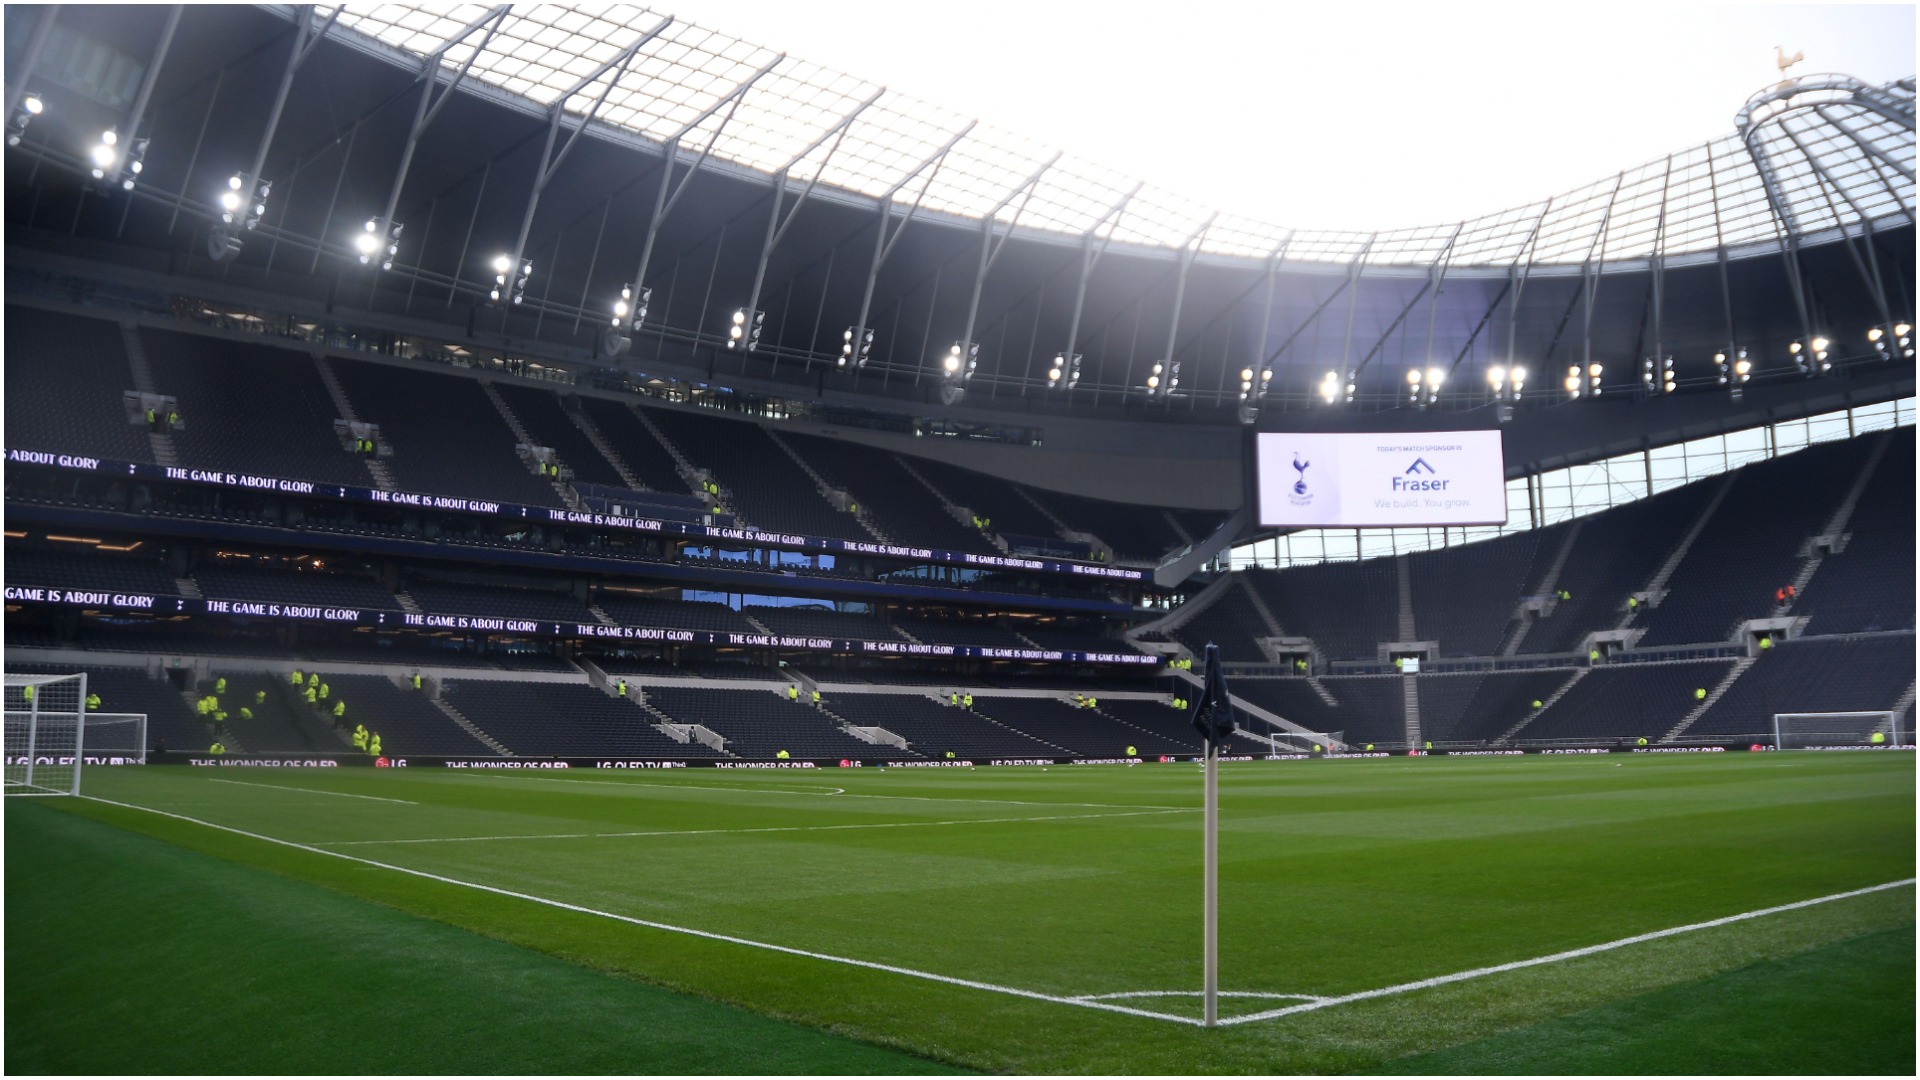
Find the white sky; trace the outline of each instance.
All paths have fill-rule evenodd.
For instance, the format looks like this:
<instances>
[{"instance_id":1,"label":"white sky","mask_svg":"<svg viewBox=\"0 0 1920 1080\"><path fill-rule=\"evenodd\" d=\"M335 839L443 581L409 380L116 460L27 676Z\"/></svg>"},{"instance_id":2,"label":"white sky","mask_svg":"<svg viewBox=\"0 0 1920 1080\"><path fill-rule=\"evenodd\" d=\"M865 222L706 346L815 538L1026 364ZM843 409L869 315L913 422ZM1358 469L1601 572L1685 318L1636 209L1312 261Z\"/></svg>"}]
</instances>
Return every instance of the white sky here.
<instances>
[{"instance_id":1,"label":"white sky","mask_svg":"<svg viewBox=\"0 0 1920 1080\"><path fill-rule=\"evenodd\" d=\"M1040 141L1203 203L1288 227L1375 229L1448 222L1540 199L1733 131L1733 116L1750 95L1777 80L1774 45L1808 57L1792 73L1843 72L1877 84L1916 73L1915 6L1733 6L1536 3L1516 6L1197 0L1157 4L1044 0L654 0L655 9L836 69Z\"/></svg>"}]
</instances>

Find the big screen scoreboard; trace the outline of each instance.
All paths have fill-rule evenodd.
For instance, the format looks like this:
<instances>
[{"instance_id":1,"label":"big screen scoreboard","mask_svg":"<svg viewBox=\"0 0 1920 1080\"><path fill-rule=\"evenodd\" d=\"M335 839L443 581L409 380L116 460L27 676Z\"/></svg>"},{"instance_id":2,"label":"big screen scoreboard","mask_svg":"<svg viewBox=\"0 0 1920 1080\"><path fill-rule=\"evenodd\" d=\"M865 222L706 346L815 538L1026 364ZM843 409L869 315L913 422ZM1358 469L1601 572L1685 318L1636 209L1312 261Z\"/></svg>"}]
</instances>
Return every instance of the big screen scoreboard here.
<instances>
[{"instance_id":1,"label":"big screen scoreboard","mask_svg":"<svg viewBox=\"0 0 1920 1080\"><path fill-rule=\"evenodd\" d=\"M1395 527L1504 525L1507 520L1504 461L1501 434L1497 429L1441 432L1355 433L1257 433L1255 447L1259 524L1272 527Z\"/></svg>"}]
</instances>

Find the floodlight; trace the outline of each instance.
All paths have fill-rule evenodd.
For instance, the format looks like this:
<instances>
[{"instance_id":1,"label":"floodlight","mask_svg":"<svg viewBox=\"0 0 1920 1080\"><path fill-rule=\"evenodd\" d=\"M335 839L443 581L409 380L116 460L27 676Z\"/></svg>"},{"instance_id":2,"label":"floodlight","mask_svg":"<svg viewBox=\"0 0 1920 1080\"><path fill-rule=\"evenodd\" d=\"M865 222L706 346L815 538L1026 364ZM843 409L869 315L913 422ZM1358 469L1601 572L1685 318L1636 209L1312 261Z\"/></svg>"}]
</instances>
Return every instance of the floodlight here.
<instances>
[{"instance_id":1,"label":"floodlight","mask_svg":"<svg viewBox=\"0 0 1920 1080\"><path fill-rule=\"evenodd\" d=\"M8 118L6 126L6 142L8 146L17 146L23 138L25 130L32 119L42 114L45 106L38 93L27 93L20 104Z\"/></svg>"}]
</instances>

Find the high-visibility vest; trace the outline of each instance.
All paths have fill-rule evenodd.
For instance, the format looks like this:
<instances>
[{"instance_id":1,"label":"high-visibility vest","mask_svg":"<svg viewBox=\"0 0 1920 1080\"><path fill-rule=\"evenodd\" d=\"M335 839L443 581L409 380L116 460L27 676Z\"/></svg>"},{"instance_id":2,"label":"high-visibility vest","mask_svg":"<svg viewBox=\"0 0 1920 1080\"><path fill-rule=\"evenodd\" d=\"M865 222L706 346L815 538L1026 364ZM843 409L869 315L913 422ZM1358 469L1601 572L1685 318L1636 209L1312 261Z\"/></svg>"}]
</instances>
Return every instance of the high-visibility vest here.
<instances>
[{"instance_id":1,"label":"high-visibility vest","mask_svg":"<svg viewBox=\"0 0 1920 1080\"><path fill-rule=\"evenodd\" d=\"M812 702L815 704L819 704L821 700L821 694L817 689L812 692Z\"/></svg>"},{"instance_id":2,"label":"high-visibility vest","mask_svg":"<svg viewBox=\"0 0 1920 1080\"><path fill-rule=\"evenodd\" d=\"M226 754L226 747L221 743L216 741L209 747L209 753L217 756Z\"/></svg>"},{"instance_id":3,"label":"high-visibility vest","mask_svg":"<svg viewBox=\"0 0 1920 1080\"><path fill-rule=\"evenodd\" d=\"M289 674L289 681L291 685L299 686L303 681L302 673L296 670Z\"/></svg>"},{"instance_id":4,"label":"high-visibility vest","mask_svg":"<svg viewBox=\"0 0 1920 1080\"><path fill-rule=\"evenodd\" d=\"M312 704L316 703L317 695L317 691L312 688L308 688L305 692L304 696L307 703Z\"/></svg>"},{"instance_id":5,"label":"high-visibility vest","mask_svg":"<svg viewBox=\"0 0 1920 1080\"><path fill-rule=\"evenodd\" d=\"M253 719L253 714L251 709L243 706L239 711L240 719L249 721Z\"/></svg>"},{"instance_id":6,"label":"high-visibility vest","mask_svg":"<svg viewBox=\"0 0 1920 1080\"><path fill-rule=\"evenodd\" d=\"M100 709L101 701L100 696L96 693L89 693L86 699L86 706L89 711Z\"/></svg>"},{"instance_id":7,"label":"high-visibility vest","mask_svg":"<svg viewBox=\"0 0 1920 1080\"><path fill-rule=\"evenodd\" d=\"M787 691L787 695L790 701L797 700L798 694L798 688L790 686Z\"/></svg>"},{"instance_id":8,"label":"high-visibility vest","mask_svg":"<svg viewBox=\"0 0 1920 1080\"><path fill-rule=\"evenodd\" d=\"M311 688L317 689L320 684L320 675L316 672L308 674L307 681L307 685Z\"/></svg>"},{"instance_id":9,"label":"high-visibility vest","mask_svg":"<svg viewBox=\"0 0 1920 1080\"><path fill-rule=\"evenodd\" d=\"M376 757L381 754L381 741L379 736L376 734L371 737L369 748L369 752Z\"/></svg>"},{"instance_id":10,"label":"high-visibility vest","mask_svg":"<svg viewBox=\"0 0 1920 1080\"><path fill-rule=\"evenodd\" d=\"M318 692L319 699L326 700L330 695L330 684L323 682L320 686Z\"/></svg>"},{"instance_id":11,"label":"high-visibility vest","mask_svg":"<svg viewBox=\"0 0 1920 1080\"><path fill-rule=\"evenodd\" d=\"M628 695L628 690L627 683L623 680L618 681L618 695L623 698Z\"/></svg>"},{"instance_id":12,"label":"high-visibility vest","mask_svg":"<svg viewBox=\"0 0 1920 1080\"><path fill-rule=\"evenodd\" d=\"M416 672L412 677L412 685L413 689L418 690L422 689L422 677Z\"/></svg>"},{"instance_id":13,"label":"high-visibility vest","mask_svg":"<svg viewBox=\"0 0 1920 1080\"><path fill-rule=\"evenodd\" d=\"M345 706L344 701L340 701L335 703L332 711L332 715L337 718L344 716Z\"/></svg>"},{"instance_id":14,"label":"high-visibility vest","mask_svg":"<svg viewBox=\"0 0 1920 1080\"><path fill-rule=\"evenodd\" d=\"M225 677L221 677L217 679L215 686L215 692L218 694L224 694L227 690L227 681Z\"/></svg>"},{"instance_id":15,"label":"high-visibility vest","mask_svg":"<svg viewBox=\"0 0 1920 1080\"><path fill-rule=\"evenodd\" d=\"M266 692L263 690L257 690L254 701L257 703L264 703L266 696Z\"/></svg>"}]
</instances>

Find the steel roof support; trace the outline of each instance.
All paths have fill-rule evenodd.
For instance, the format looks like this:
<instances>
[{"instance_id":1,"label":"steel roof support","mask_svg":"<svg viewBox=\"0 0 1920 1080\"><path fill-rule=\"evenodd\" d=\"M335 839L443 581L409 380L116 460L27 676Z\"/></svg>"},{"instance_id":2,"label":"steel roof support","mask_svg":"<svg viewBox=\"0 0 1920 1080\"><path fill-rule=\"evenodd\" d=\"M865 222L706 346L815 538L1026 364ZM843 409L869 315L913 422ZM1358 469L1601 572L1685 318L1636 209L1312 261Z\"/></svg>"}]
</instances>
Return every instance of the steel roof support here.
<instances>
[{"instance_id":1,"label":"steel roof support","mask_svg":"<svg viewBox=\"0 0 1920 1080\"><path fill-rule=\"evenodd\" d=\"M1348 297L1349 303L1343 340L1341 364L1343 377L1351 384L1359 368L1348 369L1353 327L1357 305L1358 292L1357 283L1362 272L1365 258L1379 234L1375 232L1356 256L1349 268L1349 281L1354 287L1349 290Z\"/></svg>"},{"instance_id":2,"label":"steel roof support","mask_svg":"<svg viewBox=\"0 0 1920 1080\"><path fill-rule=\"evenodd\" d=\"M1271 319L1278 268L1283 261L1296 233L1290 230L1269 255L1267 259L1266 289L1260 337L1254 356L1257 364L1257 395L1264 398L1270 378L1267 374L1270 370L1266 349L1270 336Z\"/></svg>"},{"instance_id":3,"label":"steel roof support","mask_svg":"<svg viewBox=\"0 0 1920 1080\"><path fill-rule=\"evenodd\" d=\"M1429 281L1432 287L1430 291L1429 318L1424 349L1422 354L1423 362L1431 364L1433 360L1433 344L1437 321L1438 301L1450 263L1451 251L1465 225L1463 220L1456 228L1435 264L1429 267Z\"/></svg>"},{"instance_id":4,"label":"steel roof support","mask_svg":"<svg viewBox=\"0 0 1920 1080\"><path fill-rule=\"evenodd\" d=\"M1516 361L1517 341L1517 319L1519 306L1524 288L1529 280L1537 248L1537 240L1546 216L1552 211L1553 199L1549 197L1522 247L1526 261L1516 278L1511 267L1509 276L1513 286L1513 296L1509 311L1507 343L1505 360L1510 365ZM1520 260L1517 255L1514 266L1520 266Z\"/></svg>"},{"instance_id":5,"label":"steel roof support","mask_svg":"<svg viewBox=\"0 0 1920 1080\"><path fill-rule=\"evenodd\" d=\"M1864 281L1880 315L1882 327L1889 329L1893 326L1893 318L1881 278L1873 241L1874 234L1871 222L1858 205L1804 142L1782 122L1781 129L1808 162L1821 186L1823 196L1836 220L1842 220L1827 189L1837 192L1853 211L1858 219L1862 230L1862 243L1858 245L1842 224L1842 241ZM1862 245L1867 250L1864 261L1859 250Z\"/></svg>"},{"instance_id":6,"label":"steel roof support","mask_svg":"<svg viewBox=\"0 0 1920 1080\"><path fill-rule=\"evenodd\" d=\"M1205 235L1218 215L1217 212L1208 217L1182 244L1173 305L1170 320L1168 337L1163 362L1170 370L1173 363L1180 318L1184 302L1188 273Z\"/></svg>"},{"instance_id":7,"label":"steel roof support","mask_svg":"<svg viewBox=\"0 0 1920 1080\"><path fill-rule=\"evenodd\" d=\"M1664 381L1664 268L1664 251L1666 216L1672 170L1672 154L1666 158L1666 169L1663 179L1661 200L1650 261L1651 311L1653 326L1653 357L1659 369L1656 373Z\"/></svg>"},{"instance_id":8,"label":"steel roof support","mask_svg":"<svg viewBox=\"0 0 1920 1080\"><path fill-rule=\"evenodd\" d=\"M1885 149L1869 139L1864 138L1855 130L1830 116L1825 105L1812 106L1814 112L1819 115L1832 126L1839 129L1864 150L1911 181L1915 179L1915 172L1913 168L1890 155Z\"/></svg>"},{"instance_id":9,"label":"steel roof support","mask_svg":"<svg viewBox=\"0 0 1920 1080\"><path fill-rule=\"evenodd\" d=\"M164 65L184 9L184 4L171 5L146 72L131 109L127 126L124 136L130 151L134 140L138 137L158 74Z\"/></svg>"},{"instance_id":10,"label":"steel roof support","mask_svg":"<svg viewBox=\"0 0 1920 1080\"><path fill-rule=\"evenodd\" d=\"M672 25L673 18L668 16L565 91L549 106L547 134L510 259L509 280L523 271L526 244L541 195L604 104L640 49ZM605 86L556 153L554 148L565 117L565 106L569 100L603 76L607 77ZM503 314L511 309L503 289Z\"/></svg>"},{"instance_id":11,"label":"steel roof support","mask_svg":"<svg viewBox=\"0 0 1920 1080\"><path fill-rule=\"evenodd\" d=\"M709 156L750 88L786 58L782 52L685 124L663 143L661 176L638 264L630 285L637 293L645 289L645 279L661 226L687 189L694 175ZM727 115L709 136L701 151L676 184L674 179L681 142L703 123L718 113L724 107L728 109ZM602 341L611 347L618 340L631 340L620 335L610 333ZM628 324L629 332L637 332L639 320L635 318ZM621 344L615 354L622 352L628 346Z\"/></svg>"},{"instance_id":12,"label":"steel roof support","mask_svg":"<svg viewBox=\"0 0 1920 1080\"><path fill-rule=\"evenodd\" d=\"M1109 208L1082 236L1078 284L1064 354L1070 366L1076 353L1078 333L1084 309L1084 302L1091 275L1110 244L1114 230L1110 229L1096 250L1093 240L1099 229L1111 221L1117 226L1117 219L1145 184L1137 181L1133 188L1115 204Z\"/></svg>"},{"instance_id":13,"label":"steel roof support","mask_svg":"<svg viewBox=\"0 0 1920 1080\"><path fill-rule=\"evenodd\" d=\"M1404 321L1421 299L1430 291L1435 291L1436 280L1430 270L1428 278L1405 304L1383 333L1379 336L1364 356L1358 367L1363 367L1377 354L1382 350L1388 340Z\"/></svg>"},{"instance_id":14,"label":"steel roof support","mask_svg":"<svg viewBox=\"0 0 1920 1080\"><path fill-rule=\"evenodd\" d=\"M1732 353L1737 347L1737 331L1732 308L1729 269L1729 258L1723 231L1718 190L1717 160L1713 153L1713 142L1705 144L1708 158L1710 192L1713 209L1716 244L1716 260L1726 334L1727 362L1731 364L1738 358Z\"/></svg>"},{"instance_id":15,"label":"steel roof support","mask_svg":"<svg viewBox=\"0 0 1920 1080\"><path fill-rule=\"evenodd\" d=\"M952 136L936 151L924 159L896 182L880 199L874 250L864 288L856 326L866 328L879 272L893 252L901 236L914 218L949 153L979 123L975 119ZM913 178L930 169L930 173L903 219L889 234L893 199Z\"/></svg>"},{"instance_id":16,"label":"steel roof support","mask_svg":"<svg viewBox=\"0 0 1920 1080\"><path fill-rule=\"evenodd\" d=\"M993 209L983 216L981 226L981 252L962 338L966 348L972 347L979 305L987 275L1017 228L1019 218L1042 177L1063 154L1057 150L1054 155L1006 195ZM993 237L993 226L996 216L1024 192L1024 197L1009 222L1005 233L996 242Z\"/></svg>"},{"instance_id":17,"label":"steel roof support","mask_svg":"<svg viewBox=\"0 0 1920 1080\"><path fill-rule=\"evenodd\" d=\"M18 76L14 84L7 88L6 107L6 116L10 118L17 112L32 77L36 70L45 45L57 20L61 4L48 4L43 10L19 65Z\"/></svg>"},{"instance_id":18,"label":"steel roof support","mask_svg":"<svg viewBox=\"0 0 1920 1080\"><path fill-rule=\"evenodd\" d=\"M1589 370L1592 362L1591 345L1591 329L1597 291L1605 258L1606 241L1612 213L1624 180L1624 170L1617 175L1615 187L1610 195L1587 258L1582 264L1582 272L1585 283L1584 295L1585 299L1582 351L1582 367ZM1594 258L1597 249L1598 261Z\"/></svg>"},{"instance_id":19,"label":"steel roof support","mask_svg":"<svg viewBox=\"0 0 1920 1080\"><path fill-rule=\"evenodd\" d=\"M391 230L394 216L415 151L424 133L468 75L475 61L489 46L512 6L502 4L470 23L445 40L422 59L420 79L422 91L389 193L377 222L379 232L384 236ZM448 51L465 40L482 27L486 27L486 35L449 82L436 101L433 94L438 81L440 62Z\"/></svg>"},{"instance_id":20,"label":"steel roof support","mask_svg":"<svg viewBox=\"0 0 1920 1080\"><path fill-rule=\"evenodd\" d=\"M757 310L768 262L775 248L783 237L812 193L854 121L886 92L883 86L780 168L772 178L771 211L746 309L750 312ZM834 143L784 218L782 217L786 186L791 170L831 138Z\"/></svg>"},{"instance_id":21,"label":"steel roof support","mask_svg":"<svg viewBox=\"0 0 1920 1080\"><path fill-rule=\"evenodd\" d=\"M297 10L298 14L292 49L285 67L267 123L249 171L243 175L243 190L250 192L249 184L258 181L276 132L294 77L334 23L341 9L337 7L318 28L311 28L314 5L302 5Z\"/></svg>"},{"instance_id":22,"label":"steel roof support","mask_svg":"<svg viewBox=\"0 0 1920 1080\"><path fill-rule=\"evenodd\" d=\"M1777 179L1762 149L1754 139L1761 129L1756 125L1741 132L1742 142L1760 175L1763 189L1772 212L1783 263L1803 333L1803 347L1811 349L1813 331L1799 259L1799 242L1797 228Z\"/></svg>"}]
</instances>

